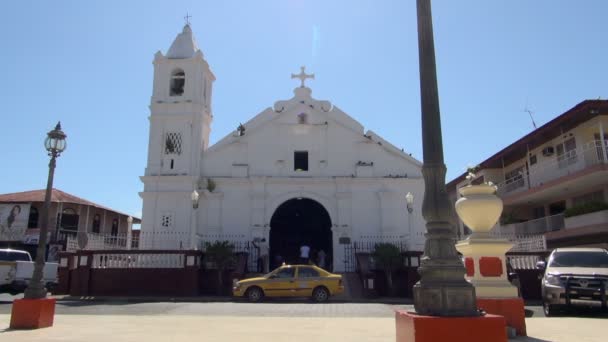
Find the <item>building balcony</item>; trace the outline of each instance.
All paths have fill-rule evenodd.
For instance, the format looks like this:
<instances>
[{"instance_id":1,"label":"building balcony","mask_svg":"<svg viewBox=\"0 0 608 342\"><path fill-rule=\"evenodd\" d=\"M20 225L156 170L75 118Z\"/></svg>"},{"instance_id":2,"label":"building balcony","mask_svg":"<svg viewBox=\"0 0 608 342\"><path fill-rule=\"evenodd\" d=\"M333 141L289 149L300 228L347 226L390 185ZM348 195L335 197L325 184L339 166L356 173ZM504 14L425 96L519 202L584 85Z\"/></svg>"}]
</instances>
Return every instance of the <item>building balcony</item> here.
<instances>
[{"instance_id":1,"label":"building balcony","mask_svg":"<svg viewBox=\"0 0 608 342\"><path fill-rule=\"evenodd\" d=\"M593 172L595 167L599 170L604 170L603 167L608 165L606 160L605 153L600 140L592 140L575 149L556 156L549 161L535 164L530 166L527 170L525 169L518 174L498 184L498 195L504 198L523 194L531 190L550 187L556 184L560 184L564 181L569 181L588 174L589 171ZM604 148L608 151L608 140L604 140Z\"/></svg>"},{"instance_id":2,"label":"building balcony","mask_svg":"<svg viewBox=\"0 0 608 342\"><path fill-rule=\"evenodd\" d=\"M558 215L547 216L542 218L530 220L528 221L502 225L498 224L494 231L502 235L528 235L545 234L543 233L559 230L565 228L565 219L563 214L556 214Z\"/></svg>"}]
</instances>

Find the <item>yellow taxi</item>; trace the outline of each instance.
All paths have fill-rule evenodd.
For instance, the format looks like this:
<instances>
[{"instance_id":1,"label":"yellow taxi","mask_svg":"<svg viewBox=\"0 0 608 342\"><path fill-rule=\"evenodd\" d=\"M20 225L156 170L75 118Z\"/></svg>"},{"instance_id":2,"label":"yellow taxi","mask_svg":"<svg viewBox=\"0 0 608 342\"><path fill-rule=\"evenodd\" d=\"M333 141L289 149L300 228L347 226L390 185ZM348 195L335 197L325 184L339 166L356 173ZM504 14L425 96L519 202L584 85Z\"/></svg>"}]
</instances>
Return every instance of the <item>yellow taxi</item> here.
<instances>
[{"instance_id":1,"label":"yellow taxi","mask_svg":"<svg viewBox=\"0 0 608 342\"><path fill-rule=\"evenodd\" d=\"M233 295L236 297L245 297L251 302L257 302L261 300L265 297L309 297L318 302L323 302L328 300L330 296L342 293L344 289L343 283L341 275L333 274L323 269L313 265L284 265L263 276L246 279L236 282L233 288Z\"/></svg>"}]
</instances>

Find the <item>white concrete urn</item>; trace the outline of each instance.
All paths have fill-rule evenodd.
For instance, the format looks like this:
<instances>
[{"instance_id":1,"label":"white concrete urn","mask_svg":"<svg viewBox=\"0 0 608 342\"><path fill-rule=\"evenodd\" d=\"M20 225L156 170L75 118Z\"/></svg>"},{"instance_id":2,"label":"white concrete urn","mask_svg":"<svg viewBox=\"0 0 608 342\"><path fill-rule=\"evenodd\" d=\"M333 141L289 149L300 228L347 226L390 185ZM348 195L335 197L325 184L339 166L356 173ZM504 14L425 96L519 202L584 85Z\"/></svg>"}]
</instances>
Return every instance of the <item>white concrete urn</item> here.
<instances>
[{"instance_id":1,"label":"white concrete urn","mask_svg":"<svg viewBox=\"0 0 608 342\"><path fill-rule=\"evenodd\" d=\"M460 188L459 191L461 198L456 201L455 206L456 211L461 220L473 231L473 236L486 235L494 226L498 220L503 210L503 203L501 199L496 196L496 186L491 184L481 184L477 185L470 185Z\"/></svg>"}]
</instances>

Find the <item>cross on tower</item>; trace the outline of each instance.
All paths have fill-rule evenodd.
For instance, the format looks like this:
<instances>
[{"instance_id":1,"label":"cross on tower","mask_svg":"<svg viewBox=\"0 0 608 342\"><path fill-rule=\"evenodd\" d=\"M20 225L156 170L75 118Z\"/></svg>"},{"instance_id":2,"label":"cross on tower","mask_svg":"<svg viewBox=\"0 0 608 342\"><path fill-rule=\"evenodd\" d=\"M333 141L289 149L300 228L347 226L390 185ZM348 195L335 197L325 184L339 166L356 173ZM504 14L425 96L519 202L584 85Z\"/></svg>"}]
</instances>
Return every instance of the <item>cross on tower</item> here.
<instances>
[{"instance_id":1,"label":"cross on tower","mask_svg":"<svg viewBox=\"0 0 608 342\"><path fill-rule=\"evenodd\" d=\"M315 79L315 75L313 74L306 74L305 71L305 66L301 66L301 72L298 74L291 74L291 79L296 78L300 79L301 83L301 87L305 87L305 80L309 78L311 79Z\"/></svg>"},{"instance_id":2,"label":"cross on tower","mask_svg":"<svg viewBox=\"0 0 608 342\"><path fill-rule=\"evenodd\" d=\"M187 14L189 13L187 12L185 17L184 18L187 26L188 25L190 24L189 19L193 17Z\"/></svg>"}]
</instances>

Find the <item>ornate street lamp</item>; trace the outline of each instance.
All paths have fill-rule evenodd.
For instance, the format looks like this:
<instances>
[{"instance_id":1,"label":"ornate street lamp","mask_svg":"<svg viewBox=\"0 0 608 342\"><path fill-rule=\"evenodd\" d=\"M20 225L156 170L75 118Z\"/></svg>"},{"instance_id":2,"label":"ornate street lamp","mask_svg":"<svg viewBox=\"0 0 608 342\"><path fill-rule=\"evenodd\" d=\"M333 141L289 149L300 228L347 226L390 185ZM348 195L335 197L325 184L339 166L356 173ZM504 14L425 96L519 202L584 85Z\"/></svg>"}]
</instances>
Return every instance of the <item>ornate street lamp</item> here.
<instances>
[{"instance_id":1,"label":"ornate street lamp","mask_svg":"<svg viewBox=\"0 0 608 342\"><path fill-rule=\"evenodd\" d=\"M199 193L195 190L193 190L193 192L191 194L191 198L193 209L197 209L198 208L199 198L200 197Z\"/></svg>"},{"instance_id":2,"label":"ornate street lamp","mask_svg":"<svg viewBox=\"0 0 608 342\"><path fill-rule=\"evenodd\" d=\"M24 296L27 299L38 299L46 297L47 291L43 282L43 272L45 260L48 226L48 216L49 212L56 159L66 148L66 135L61 129L60 121L58 122L54 130L48 132L44 144L49 156L51 157L49 164L49 169L45 199L40 222L41 222L35 266L31 281L25 291Z\"/></svg>"},{"instance_id":3,"label":"ornate street lamp","mask_svg":"<svg viewBox=\"0 0 608 342\"><path fill-rule=\"evenodd\" d=\"M430 0L417 0L417 13L420 79L422 120L423 160L422 171L425 183L425 189L422 207L422 214L426 221L426 238L424 251L418 271L422 279L413 287L415 312L420 315L443 316L478 316L476 305L475 288L464 279L465 269L455 249L456 234L454 228L450 222L451 204L448 197L445 185L446 167L444 163L434 45Z\"/></svg>"},{"instance_id":4,"label":"ornate street lamp","mask_svg":"<svg viewBox=\"0 0 608 342\"><path fill-rule=\"evenodd\" d=\"M412 213L413 211L413 207L414 197L412 193L410 192L408 192L405 197L406 199L407 209L409 213Z\"/></svg>"}]
</instances>

